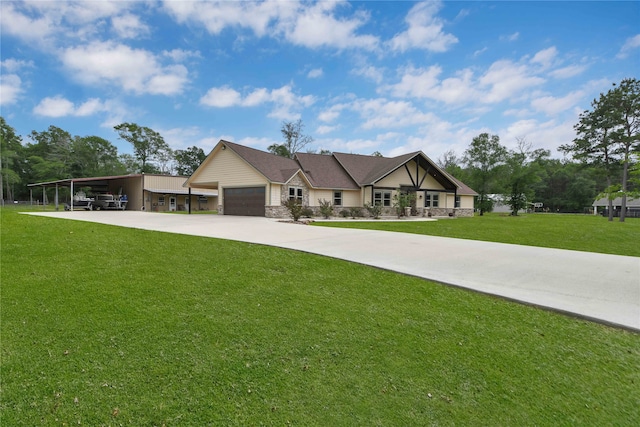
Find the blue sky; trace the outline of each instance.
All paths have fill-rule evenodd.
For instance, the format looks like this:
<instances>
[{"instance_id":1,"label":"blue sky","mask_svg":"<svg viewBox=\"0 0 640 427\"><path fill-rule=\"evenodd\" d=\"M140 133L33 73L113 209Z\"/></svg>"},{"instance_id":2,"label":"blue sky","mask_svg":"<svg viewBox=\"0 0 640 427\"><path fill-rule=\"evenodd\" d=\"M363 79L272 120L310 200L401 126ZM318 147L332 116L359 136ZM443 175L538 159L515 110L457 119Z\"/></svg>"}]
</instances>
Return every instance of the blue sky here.
<instances>
[{"instance_id":1,"label":"blue sky","mask_svg":"<svg viewBox=\"0 0 640 427\"><path fill-rule=\"evenodd\" d=\"M132 153L129 143L119 140L112 126L128 121L159 131L174 150L197 145L207 152L222 138L261 149L282 141L281 122L302 119L306 132L316 140L309 148L371 155L375 150L389 156L420 150L436 161L449 149L461 155L474 137L483 132L499 135L503 145L513 149L522 137L536 148L549 149L558 158L557 146L572 141L578 117L594 98L624 78L640 76L640 2L473 1L417 2L392 1L344 2L267 1L263 2L135 1L36 1L1 1L1 81L0 102L3 117L25 138L33 130L42 131L53 125L79 136L97 135L112 141L122 153Z\"/></svg>"}]
</instances>

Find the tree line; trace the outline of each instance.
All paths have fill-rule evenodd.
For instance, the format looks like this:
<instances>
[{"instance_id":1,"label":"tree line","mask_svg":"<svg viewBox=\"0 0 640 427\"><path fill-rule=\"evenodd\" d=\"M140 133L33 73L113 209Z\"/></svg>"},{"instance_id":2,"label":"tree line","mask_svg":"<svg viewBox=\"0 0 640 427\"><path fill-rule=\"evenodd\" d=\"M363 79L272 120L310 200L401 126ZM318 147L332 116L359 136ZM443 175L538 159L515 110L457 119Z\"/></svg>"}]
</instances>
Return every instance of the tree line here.
<instances>
[{"instance_id":1,"label":"tree line","mask_svg":"<svg viewBox=\"0 0 640 427\"><path fill-rule=\"evenodd\" d=\"M640 80L626 79L593 101L590 109L580 114L578 123L574 127L577 136L572 142L558 147L559 151L571 156L571 160L552 159L549 150L533 149L532 144L524 138L516 140L516 149L510 150L501 145L499 136L483 133L473 139L469 147L460 158L450 150L439 160L440 166L470 186L478 192L477 209L481 215L491 210L496 200L489 194L500 194L503 202L511 208L512 214L517 215L519 210L529 208L533 202L542 203L545 208L554 212L587 212L596 198L607 198L609 202L609 220L613 220L612 200L621 197L620 222L625 220L627 199L640 197Z\"/></svg>"},{"instance_id":2,"label":"tree line","mask_svg":"<svg viewBox=\"0 0 640 427\"><path fill-rule=\"evenodd\" d=\"M149 128L132 123L123 123L113 127L119 137L132 144L133 154L120 154L114 144L103 138L96 136L73 136L68 132L53 125L44 131L32 131L27 137L26 142L0 115L0 200L4 201L25 200L29 198L29 190L26 184L72 178L125 175L137 173L191 175L206 157L204 151L195 145L184 150L172 150L159 133Z\"/></svg>"},{"instance_id":3,"label":"tree line","mask_svg":"<svg viewBox=\"0 0 640 427\"><path fill-rule=\"evenodd\" d=\"M523 138L516 140L516 149L510 150L501 144L499 136L483 133L475 137L461 156L450 150L438 160L439 166L477 191L476 208L480 215L491 211L496 200L489 195L498 194L514 215L535 203L542 203L546 211L587 213L596 198L608 198L610 205L608 211L612 221L611 201L618 197L623 198L620 221L624 221L627 198L640 197L640 81L634 78L623 80L591 103L591 108L581 113L575 127L576 139L557 148L571 159L553 159L549 150L533 149L533 143ZM132 123L123 123L113 127L118 137L132 144L133 154L120 154L112 142L97 136L72 136L67 131L53 126L42 132L32 131L25 142L4 119L0 116L0 200L24 200L30 196L26 184L72 178L148 173L191 175L207 156L197 145L181 150L172 150L159 133L149 128ZM305 134L303 121L282 123L283 144L272 144L267 150L275 154L290 157L313 142L313 138ZM331 154L326 150L321 150L320 154Z\"/></svg>"}]
</instances>

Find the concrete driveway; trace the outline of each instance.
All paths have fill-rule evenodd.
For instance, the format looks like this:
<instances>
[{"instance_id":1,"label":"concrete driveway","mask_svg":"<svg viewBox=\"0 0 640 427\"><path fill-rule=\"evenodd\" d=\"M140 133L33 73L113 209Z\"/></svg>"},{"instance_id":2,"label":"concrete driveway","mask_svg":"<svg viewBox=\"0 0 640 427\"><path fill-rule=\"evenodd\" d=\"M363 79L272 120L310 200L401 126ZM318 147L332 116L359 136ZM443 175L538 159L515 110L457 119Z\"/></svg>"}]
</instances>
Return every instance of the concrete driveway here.
<instances>
[{"instance_id":1,"label":"concrete driveway","mask_svg":"<svg viewBox=\"0 0 640 427\"><path fill-rule=\"evenodd\" d=\"M640 331L640 257L630 257L438 237L379 231L316 227L280 222L268 218L213 215L176 215L128 211L76 211L31 213L43 216L86 221L119 226L256 243L329 256L466 288L556 310L573 314L601 322Z\"/></svg>"}]
</instances>

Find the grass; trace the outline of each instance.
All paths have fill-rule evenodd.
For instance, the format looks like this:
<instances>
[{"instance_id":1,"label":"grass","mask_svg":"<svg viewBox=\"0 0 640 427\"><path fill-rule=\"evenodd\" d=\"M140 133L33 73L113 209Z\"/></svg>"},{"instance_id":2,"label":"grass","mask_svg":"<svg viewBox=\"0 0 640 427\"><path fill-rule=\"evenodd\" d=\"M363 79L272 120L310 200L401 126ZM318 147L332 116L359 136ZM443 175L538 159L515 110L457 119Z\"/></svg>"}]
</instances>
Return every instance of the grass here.
<instances>
[{"instance_id":1,"label":"grass","mask_svg":"<svg viewBox=\"0 0 640 427\"><path fill-rule=\"evenodd\" d=\"M3 210L1 221L1 354L0 424L10 426L57 425L338 425L631 425L640 418L640 335L491 297L347 262L265 246L23 215Z\"/></svg>"},{"instance_id":2,"label":"grass","mask_svg":"<svg viewBox=\"0 0 640 427\"><path fill-rule=\"evenodd\" d=\"M553 214L533 214L514 216L495 214L487 214L470 218L443 219L434 222L418 221L354 221L316 222L312 224L322 226L370 229L421 234L437 236L515 244L631 256L640 256L640 219L629 218L621 224L617 219L611 223L605 217L589 215Z\"/></svg>"}]
</instances>

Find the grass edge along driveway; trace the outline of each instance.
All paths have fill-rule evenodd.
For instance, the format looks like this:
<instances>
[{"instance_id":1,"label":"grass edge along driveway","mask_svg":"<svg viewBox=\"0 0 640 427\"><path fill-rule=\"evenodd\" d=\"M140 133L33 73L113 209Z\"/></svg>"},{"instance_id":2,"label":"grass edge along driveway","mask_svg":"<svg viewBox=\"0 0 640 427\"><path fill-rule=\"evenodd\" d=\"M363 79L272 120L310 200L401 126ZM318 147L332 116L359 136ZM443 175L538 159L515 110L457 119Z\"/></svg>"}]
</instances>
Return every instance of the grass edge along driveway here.
<instances>
[{"instance_id":1,"label":"grass edge along driveway","mask_svg":"<svg viewBox=\"0 0 640 427\"><path fill-rule=\"evenodd\" d=\"M439 219L435 221L367 221L349 220L312 222L314 226L369 229L485 241L591 252L640 257L640 218L628 218L623 224L616 220L612 222L600 216L564 214L531 214L515 216L494 213L468 218Z\"/></svg>"},{"instance_id":2,"label":"grass edge along driveway","mask_svg":"<svg viewBox=\"0 0 640 427\"><path fill-rule=\"evenodd\" d=\"M522 425L543 424L627 425L640 418L640 338L637 334L402 275L329 258L258 245L1 212L1 337L2 385L0 397L2 425L247 425L270 424L322 425Z\"/></svg>"}]
</instances>

